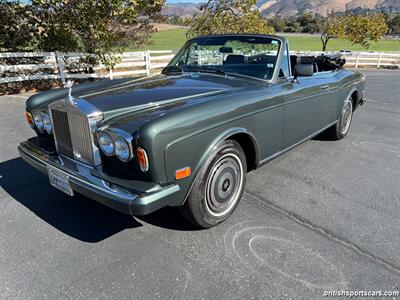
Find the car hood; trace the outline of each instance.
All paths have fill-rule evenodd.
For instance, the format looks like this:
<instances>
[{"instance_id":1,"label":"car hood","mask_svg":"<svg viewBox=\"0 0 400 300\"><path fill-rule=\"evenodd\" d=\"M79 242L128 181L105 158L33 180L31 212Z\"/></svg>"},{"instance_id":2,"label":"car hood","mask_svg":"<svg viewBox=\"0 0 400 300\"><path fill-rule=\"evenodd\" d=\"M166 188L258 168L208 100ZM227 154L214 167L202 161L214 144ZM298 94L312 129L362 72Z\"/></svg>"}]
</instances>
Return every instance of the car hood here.
<instances>
[{"instance_id":1,"label":"car hood","mask_svg":"<svg viewBox=\"0 0 400 300\"><path fill-rule=\"evenodd\" d=\"M72 96L84 99L96 107L104 113L106 119L119 115L154 107L159 107L160 105L180 102L184 100L220 93L237 88L247 87L256 83L252 80L234 77L209 74L190 73L177 76L167 76L161 75L149 78L136 80L128 79L111 81L107 81L78 85L72 88ZM27 109L31 110L37 107L43 106L66 97L68 93L68 89L60 89L35 95L27 101Z\"/></svg>"}]
</instances>

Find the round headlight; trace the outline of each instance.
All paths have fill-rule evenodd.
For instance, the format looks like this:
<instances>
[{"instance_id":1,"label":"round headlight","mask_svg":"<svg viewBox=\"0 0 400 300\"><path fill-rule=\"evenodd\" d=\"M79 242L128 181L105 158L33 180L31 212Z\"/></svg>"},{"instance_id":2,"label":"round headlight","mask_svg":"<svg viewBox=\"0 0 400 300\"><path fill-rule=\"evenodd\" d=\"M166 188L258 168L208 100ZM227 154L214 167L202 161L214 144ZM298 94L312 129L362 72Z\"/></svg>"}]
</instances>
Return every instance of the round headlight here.
<instances>
[{"instance_id":1,"label":"round headlight","mask_svg":"<svg viewBox=\"0 0 400 300\"><path fill-rule=\"evenodd\" d=\"M127 142L121 138L118 138L115 142L115 152L118 158L123 161L125 162L130 160L131 156L131 151L129 146Z\"/></svg>"},{"instance_id":2,"label":"round headlight","mask_svg":"<svg viewBox=\"0 0 400 300\"><path fill-rule=\"evenodd\" d=\"M44 130L49 134L52 134L52 128L51 124L50 117L45 114L42 114L42 118L43 126Z\"/></svg>"},{"instance_id":3,"label":"round headlight","mask_svg":"<svg viewBox=\"0 0 400 300\"><path fill-rule=\"evenodd\" d=\"M105 155L110 156L114 154L114 145L112 139L109 134L103 132L103 133L100 134L98 141L101 149Z\"/></svg>"},{"instance_id":4,"label":"round headlight","mask_svg":"<svg viewBox=\"0 0 400 300\"><path fill-rule=\"evenodd\" d=\"M41 114L36 112L37 113L33 113L34 121L36 127L39 131L43 131L44 126L43 121L42 115Z\"/></svg>"}]
</instances>

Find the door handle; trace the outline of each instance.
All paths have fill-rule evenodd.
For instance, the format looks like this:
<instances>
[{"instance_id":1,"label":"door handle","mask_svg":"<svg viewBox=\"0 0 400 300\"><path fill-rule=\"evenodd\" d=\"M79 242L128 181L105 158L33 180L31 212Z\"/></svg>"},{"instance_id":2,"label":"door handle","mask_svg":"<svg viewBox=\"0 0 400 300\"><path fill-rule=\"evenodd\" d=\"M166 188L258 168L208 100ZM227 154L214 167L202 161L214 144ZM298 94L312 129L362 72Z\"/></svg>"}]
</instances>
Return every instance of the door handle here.
<instances>
[{"instance_id":1,"label":"door handle","mask_svg":"<svg viewBox=\"0 0 400 300\"><path fill-rule=\"evenodd\" d=\"M325 86L321 86L320 89L321 90L325 90L323 91L328 90L329 90L329 85L323 85Z\"/></svg>"}]
</instances>

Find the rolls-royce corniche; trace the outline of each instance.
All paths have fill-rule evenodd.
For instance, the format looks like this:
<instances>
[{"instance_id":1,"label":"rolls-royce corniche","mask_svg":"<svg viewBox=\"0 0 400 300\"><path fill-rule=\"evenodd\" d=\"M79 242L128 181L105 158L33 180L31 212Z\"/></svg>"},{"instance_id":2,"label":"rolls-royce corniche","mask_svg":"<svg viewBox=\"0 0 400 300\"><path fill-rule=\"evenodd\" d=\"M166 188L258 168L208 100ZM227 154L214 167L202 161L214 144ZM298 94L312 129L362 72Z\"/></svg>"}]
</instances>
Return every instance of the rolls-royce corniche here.
<instances>
[{"instance_id":1,"label":"rolls-royce corniche","mask_svg":"<svg viewBox=\"0 0 400 300\"><path fill-rule=\"evenodd\" d=\"M242 34L238 35L216 35L199 37L189 40L159 75L140 79L129 78L91 82L47 91L31 96L26 103L26 118L36 135L19 145L20 155L26 162L47 175L52 186L71 196L77 193L84 195L121 212L136 216L145 215L167 206L179 207L186 220L200 227L209 228L227 219L237 207L244 191L246 174L305 141L321 134L332 140L341 140L349 131L353 113L365 100L365 76L357 71L344 69L344 59L334 55L304 56L290 55L288 41L284 38L270 35Z\"/></svg>"}]
</instances>

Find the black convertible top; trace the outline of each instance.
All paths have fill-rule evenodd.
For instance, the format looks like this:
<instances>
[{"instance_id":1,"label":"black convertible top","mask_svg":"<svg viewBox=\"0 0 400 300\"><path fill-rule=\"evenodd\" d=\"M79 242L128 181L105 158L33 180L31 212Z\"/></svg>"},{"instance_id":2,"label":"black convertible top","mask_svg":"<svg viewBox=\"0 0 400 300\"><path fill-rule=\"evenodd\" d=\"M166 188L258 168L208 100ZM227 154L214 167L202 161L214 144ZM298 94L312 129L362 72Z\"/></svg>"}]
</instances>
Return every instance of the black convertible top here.
<instances>
[{"instance_id":1,"label":"black convertible top","mask_svg":"<svg viewBox=\"0 0 400 300\"><path fill-rule=\"evenodd\" d=\"M290 56L292 69L292 72L294 72L294 66L297 64L310 64L314 65L314 72L332 71L343 68L346 62L346 60L339 54L329 54L327 55L323 54L315 56L304 56L292 55Z\"/></svg>"},{"instance_id":2,"label":"black convertible top","mask_svg":"<svg viewBox=\"0 0 400 300\"><path fill-rule=\"evenodd\" d=\"M322 54L318 56L297 56L296 59L296 63L307 64L314 64L319 72L324 71L329 71L339 69L343 67L347 61L343 58L342 58L341 54L332 54L324 55L326 54Z\"/></svg>"}]
</instances>

